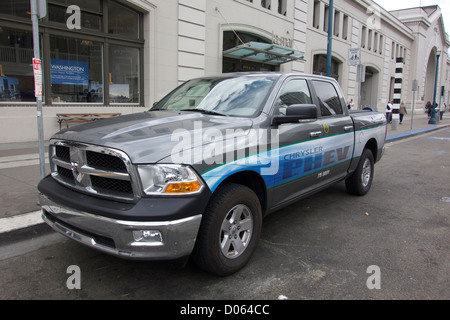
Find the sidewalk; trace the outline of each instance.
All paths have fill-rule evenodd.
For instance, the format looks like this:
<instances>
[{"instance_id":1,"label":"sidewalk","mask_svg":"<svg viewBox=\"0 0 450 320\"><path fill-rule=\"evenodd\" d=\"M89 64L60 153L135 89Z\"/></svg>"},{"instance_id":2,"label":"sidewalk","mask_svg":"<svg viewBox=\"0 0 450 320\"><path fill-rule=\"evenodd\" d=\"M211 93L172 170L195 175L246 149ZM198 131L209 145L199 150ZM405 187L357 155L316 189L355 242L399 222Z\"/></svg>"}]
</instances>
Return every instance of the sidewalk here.
<instances>
[{"instance_id":1,"label":"sidewalk","mask_svg":"<svg viewBox=\"0 0 450 320\"><path fill-rule=\"evenodd\" d=\"M40 179L38 147L37 142L27 142L25 143L16 143L0 144L0 199L1 203L0 210L0 234L33 226L43 223L40 214L40 208L38 204L37 191L37 185ZM387 131L387 139L386 143L435 130L445 127L450 126L450 113L446 113L443 120L434 125L428 124L428 117L424 114L415 114L413 118L413 125L411 131L411 115L406 115L402 125L398 125L396 130L392 130L392 124L388 124ZM50 174L48 159L46 159L46 174ZM46 155L48 148L46 142Z\"/></svg>"},{"instance_id":2,"label":"sidewalk","mask_svg":"<svg viewBox=\"0 0 450 320\"><path fill-rule=\"evenodd\" d=\"M392 130L392 124L388 124L387 131L387 135L386 142L390 142L401 139L409 137L415 135L439 129L446 126L450 126L450 113L444 113L443 120L441 121L437 121L437 124L428 124L429 119L426 114L413 114L412 125L411 127L411 115L406 115L403 120L403 125L398 125L396 130ZM437 113L436 118L437 120L438 115Z\"/></svg>"}]
</instances>

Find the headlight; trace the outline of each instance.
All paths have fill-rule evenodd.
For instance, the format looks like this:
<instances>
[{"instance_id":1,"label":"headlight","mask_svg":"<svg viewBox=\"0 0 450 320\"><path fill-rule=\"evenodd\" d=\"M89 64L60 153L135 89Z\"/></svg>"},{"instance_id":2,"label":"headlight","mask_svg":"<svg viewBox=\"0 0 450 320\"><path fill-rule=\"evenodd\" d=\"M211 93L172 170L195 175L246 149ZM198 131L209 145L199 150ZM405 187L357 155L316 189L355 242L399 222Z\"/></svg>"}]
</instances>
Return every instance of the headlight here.
<instances>
[{"instance_id":1,"label":"headlight","mask_svg":"<svg viewBox=\"0 0 450 320\"><path fill-rule=\"evenodd\" d=\"M191 167L180 165L139 165L138 170L143 188L143 190L146 195L165 194L169 194L173 195L180 194L187 194L199 192L203 186L203 182Z\"/></svg>"}]
</instances>

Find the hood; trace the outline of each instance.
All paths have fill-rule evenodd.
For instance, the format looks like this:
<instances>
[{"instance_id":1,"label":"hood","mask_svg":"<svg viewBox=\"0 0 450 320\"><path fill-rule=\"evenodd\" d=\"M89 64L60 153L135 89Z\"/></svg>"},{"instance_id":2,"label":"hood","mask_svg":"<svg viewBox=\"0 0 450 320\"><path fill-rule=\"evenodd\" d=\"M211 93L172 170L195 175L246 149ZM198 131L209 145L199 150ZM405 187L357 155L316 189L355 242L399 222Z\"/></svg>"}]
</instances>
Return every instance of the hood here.
<instances>
[{"instance_id":1,"label":"hood","mask_svg":"<svg viewBox=\"0 0 450 320\"><path fill-rule=\"evenodd\" d=\"M95 121L65 129L59 132L51 138L55 139L68 140L118 149L126 153L133 163L155 163L162 159L171 155L175 147L180 144L180 140L189 141L198 146L199 142L203 145L211 142L207 139L212 131L214 135L225 137L227 130L236 130L234 137L247 134L252 125L252 119L209 115L195 112L161 111L150 111Z\"/></svg>"}]
</instances>

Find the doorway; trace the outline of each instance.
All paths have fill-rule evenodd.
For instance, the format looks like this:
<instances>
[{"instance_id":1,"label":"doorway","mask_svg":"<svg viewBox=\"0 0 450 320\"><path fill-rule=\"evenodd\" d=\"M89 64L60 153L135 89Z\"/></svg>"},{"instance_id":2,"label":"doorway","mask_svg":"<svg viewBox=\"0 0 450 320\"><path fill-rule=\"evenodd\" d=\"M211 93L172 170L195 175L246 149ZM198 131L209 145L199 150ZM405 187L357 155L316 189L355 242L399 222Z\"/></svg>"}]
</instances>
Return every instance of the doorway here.
<instances>
[{"instance_id":1,"label":"doorway","mask_svg":"<svg viewBox=\"0 0 450 320\"><path fill-rule=\"evenodd\" d=\"M366 65L365 72L365 81L361 85L361 102L360 104L361 108L368 107L377 108L378 98L378 94L379 72L372 67Z\"/></svg>"},{"instance_id":2,"label":"doorway","mask_svg":"<svg viewBox=\"0 0 450 320\"><path fill-rule=\"evenodd\" d=\"M279 65L273 65L265 63L261 63L249 61L227 57L223 57L222 68L222 73L239 72L244 72L267 71L267 72L280 70ZM267 43L271 43L271 42L263 38L256 35L244 32L236 31L238 32L229 31L225 31L223 35L223 51L239 46L243 43L254 42Z\"/></svg>"}]
</instances>

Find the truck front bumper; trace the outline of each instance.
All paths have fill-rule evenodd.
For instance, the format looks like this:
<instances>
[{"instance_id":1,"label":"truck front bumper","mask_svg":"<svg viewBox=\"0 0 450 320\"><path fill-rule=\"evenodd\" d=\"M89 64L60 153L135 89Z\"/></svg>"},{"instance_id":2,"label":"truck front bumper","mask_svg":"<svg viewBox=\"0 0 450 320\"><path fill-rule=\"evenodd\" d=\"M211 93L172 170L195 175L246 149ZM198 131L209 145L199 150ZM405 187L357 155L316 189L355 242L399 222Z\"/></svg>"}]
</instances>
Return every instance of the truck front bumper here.
<instances>
[{"instance_id":1,"label":"truck front bumper","mask_svg":"<svg viewBox=\"0 0 450 320\"><path fill-rule=\"evenodd\" d=\"M42 210L42 216L45 222L56 231L70 238L88 246L109 254L129 259L148 260L170 260L187 256L192 252L202 216L198 215L171 221L164 221L150 222L118 220L72 209L57 204L41 193L39 197Z\"/></svg>"}]
</instances>

